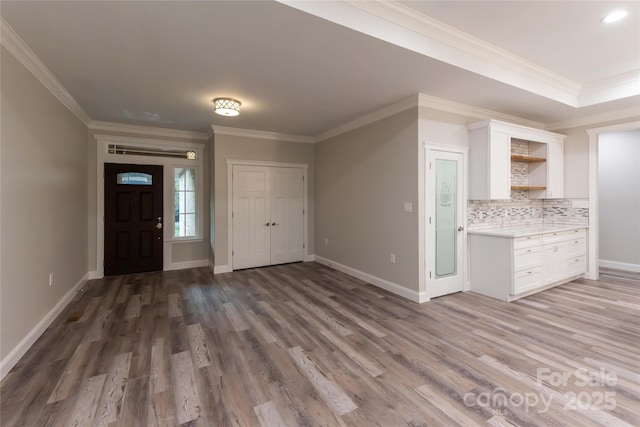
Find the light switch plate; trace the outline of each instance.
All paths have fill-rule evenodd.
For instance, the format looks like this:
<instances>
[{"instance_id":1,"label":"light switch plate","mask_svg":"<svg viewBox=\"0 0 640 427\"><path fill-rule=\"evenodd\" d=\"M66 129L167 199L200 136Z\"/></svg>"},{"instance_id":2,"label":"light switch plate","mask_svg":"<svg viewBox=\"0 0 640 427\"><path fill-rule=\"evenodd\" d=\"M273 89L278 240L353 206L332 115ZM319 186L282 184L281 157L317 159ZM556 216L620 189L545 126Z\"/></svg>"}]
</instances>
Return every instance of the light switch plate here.
<instances>
[{"instance_id":1,"label":"light switch plate","mask_svg":"<svg viewBox=\"0 0 640 427\"><path fill-rule=\"evenodd\" d=\"M412 212L412 203L410 202L404 202L403 209L404 212Z\"/></svg>"}]
</instances>

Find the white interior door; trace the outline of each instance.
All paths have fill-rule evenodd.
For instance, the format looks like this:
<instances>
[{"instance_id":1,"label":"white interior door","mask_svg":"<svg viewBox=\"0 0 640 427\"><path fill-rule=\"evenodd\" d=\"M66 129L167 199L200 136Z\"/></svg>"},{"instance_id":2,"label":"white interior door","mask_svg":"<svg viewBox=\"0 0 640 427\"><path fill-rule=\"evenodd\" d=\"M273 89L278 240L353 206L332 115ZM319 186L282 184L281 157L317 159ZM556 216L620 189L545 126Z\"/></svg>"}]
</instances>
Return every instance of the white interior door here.
<instances>
[{"instance_id":1,"label":"white interior door","mask_svg":"<svg viewBox=\"0 0 640 427\"><path fill-rule=\"evenodd\" d=\"M302 168L262 166L234 165L232 173L232 188L233 194L232 221L233 239L232 262L233 270L300 261L304 260L304 172Z\"/></svg>"},{"instance_id":2,"label":"white interior door","mask_svg":"<svg viewBox=\"0 0 640 427\"><path fill-rule=\"evenodd\" d=\"M237 165L233 167L233 207L232 211L233 233L233 269L239 269L269 265L271 261L270 209L271 205L269 201L270 172L268 167L243 166Z\"/></svg>"},{"instance_id":3,"label":"white interior door","mask_svg":"<svg viewBox=\"0 0 640 427\"><path fill-rule=\"evenodd\" d=\"M429 272L429 277L427 283L427 293L431 298L464 290L465 265L464 260L464 226L465 222L464 213L464 158L462 153L443 151L432 149L428 151L427 163L428 167L427 180L427 210L428 214L427 229L429 246L427 264Z\"/></svg>"},{"instance_id":4,"label":"white interior door","mask_svg":"<svg viewBox=\"0 0 640 427\"><path fill-rule=\"evenodd\" d=\"M304 196L304 175L302 169L294 168L271 168L271 264L279 264L300 261L304 260L304 226L303 222Z\"/></svg>"}]
</instances>

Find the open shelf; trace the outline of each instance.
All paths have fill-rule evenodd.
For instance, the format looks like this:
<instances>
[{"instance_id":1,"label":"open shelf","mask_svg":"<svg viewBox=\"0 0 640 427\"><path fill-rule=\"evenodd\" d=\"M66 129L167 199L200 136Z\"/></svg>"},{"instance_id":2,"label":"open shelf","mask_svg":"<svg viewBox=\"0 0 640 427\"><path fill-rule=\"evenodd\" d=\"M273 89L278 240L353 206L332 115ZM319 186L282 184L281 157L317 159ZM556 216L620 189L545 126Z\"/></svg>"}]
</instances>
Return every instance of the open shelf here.
<instances>
[{"instance_id":1,"label":"open shelf","mask_svg":"<svg viewBox=\"0 0 640 427\"><path fill-rule=\"evenodd\" d=\"M516 155L512 154L511 157L511 161L518 162L527 163L531 163L546 162L546 158L521 155Z\"/></svg>"},{"instance_id":2,"label":"open shelf","mask_svg":"<svg viewBox=\"0 0 640 427\"><path fill-rule=\"evenodd\" d=\"M516 185L512 185L511 188L511 190L522 190L526 191L531 190L546 190L546 186L534 186Z\"/></svg>"}]
</instances>

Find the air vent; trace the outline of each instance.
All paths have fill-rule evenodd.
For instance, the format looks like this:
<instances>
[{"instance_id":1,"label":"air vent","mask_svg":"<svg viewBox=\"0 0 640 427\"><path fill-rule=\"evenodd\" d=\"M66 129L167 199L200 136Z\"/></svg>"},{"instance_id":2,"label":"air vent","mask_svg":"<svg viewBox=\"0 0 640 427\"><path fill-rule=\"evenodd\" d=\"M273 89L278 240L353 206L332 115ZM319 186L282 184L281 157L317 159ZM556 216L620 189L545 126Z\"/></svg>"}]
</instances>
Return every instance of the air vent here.
<instances>
[{"instance_id":1,"label":"air vent","mask_svg":"<svg viewBox=\"0 0 640 427\"><path fill-rule=\"evenodd\" d=\"M197 160L197 153L194 151L165 149L158 149L129 146L117 144L108 144L108 154L125 155L150 156L153 157L162 157L179 158L193 160Z\"/></svg>"}]
</instances>

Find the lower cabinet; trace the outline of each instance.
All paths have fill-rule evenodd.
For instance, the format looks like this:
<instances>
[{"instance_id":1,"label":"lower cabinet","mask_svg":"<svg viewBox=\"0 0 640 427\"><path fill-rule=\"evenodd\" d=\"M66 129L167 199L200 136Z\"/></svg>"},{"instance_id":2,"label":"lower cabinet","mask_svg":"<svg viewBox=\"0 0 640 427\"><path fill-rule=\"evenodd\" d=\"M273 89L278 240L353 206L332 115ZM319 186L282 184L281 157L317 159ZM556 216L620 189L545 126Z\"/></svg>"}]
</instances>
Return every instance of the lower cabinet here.
<instances>
[{"instance_id":1,"label":"lower cabinet","mask_svg":"<svg viewBox=\"0 0 640 427\"><path fill-rule=\"evenodd\" d=\"M485 295L507 301L511 301L547 288L570 281L584 274L586 270L586 231L582 228L520 237L509 237L484 234L469 234L470 263L470 283L472 291Z\"/></svg>"}]
</instances>

